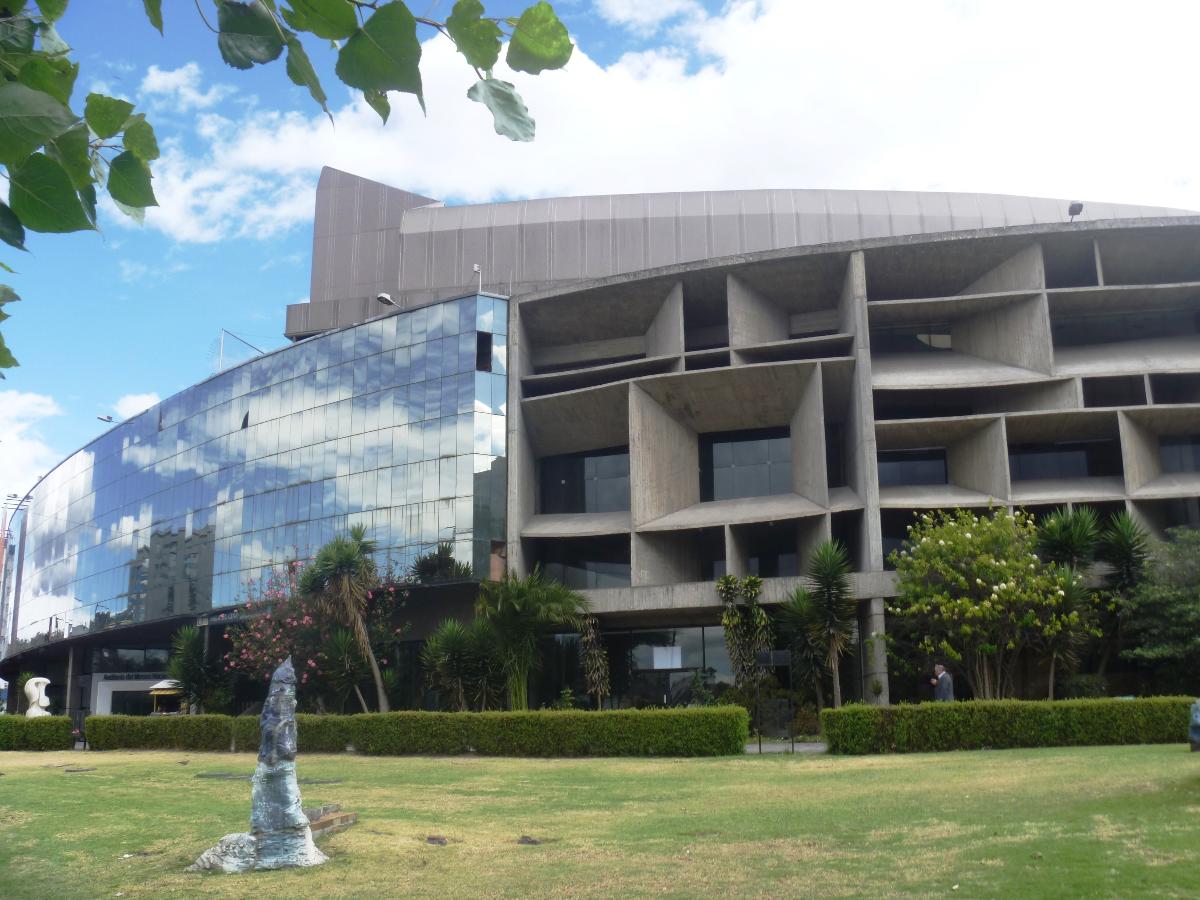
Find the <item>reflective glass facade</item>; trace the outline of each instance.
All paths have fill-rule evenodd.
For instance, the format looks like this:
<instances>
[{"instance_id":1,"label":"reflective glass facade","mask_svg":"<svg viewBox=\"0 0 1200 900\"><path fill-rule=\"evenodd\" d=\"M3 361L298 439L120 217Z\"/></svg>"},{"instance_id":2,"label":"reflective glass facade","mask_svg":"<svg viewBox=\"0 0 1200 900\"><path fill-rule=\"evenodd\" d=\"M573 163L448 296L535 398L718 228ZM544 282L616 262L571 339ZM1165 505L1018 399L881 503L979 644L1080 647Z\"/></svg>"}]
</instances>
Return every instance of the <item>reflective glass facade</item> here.
<instances>
[{"instance_id":1,"label":"reflective glass facade","mask_svg":"<svg viewBox=\"0 0 1200 900\"><path fill-rule=\"evenodd\" d=\"M11 523L19 546L5 580L3 637L11 639L4 656L52 638L229 606L273 565L307 556L352 525L363 524L379 547L379 562L403 566L439 542L451 542L456 556L486 577L493 546L504 540L507 301L482 295L456 299L311 338L224 372L119 425L57 466L32 491L27 509Z\"/></svg>"}]
</instances>

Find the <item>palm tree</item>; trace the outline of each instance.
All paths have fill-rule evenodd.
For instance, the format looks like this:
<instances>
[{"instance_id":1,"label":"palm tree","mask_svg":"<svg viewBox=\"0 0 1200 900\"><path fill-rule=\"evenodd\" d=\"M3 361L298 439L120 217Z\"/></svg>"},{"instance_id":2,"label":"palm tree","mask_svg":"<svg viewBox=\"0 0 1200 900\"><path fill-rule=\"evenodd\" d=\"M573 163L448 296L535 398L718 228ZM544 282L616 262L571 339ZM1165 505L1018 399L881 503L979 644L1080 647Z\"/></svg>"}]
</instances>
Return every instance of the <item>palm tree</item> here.
<instances>
[{"instance_id":1,"label":"palm tree","mask_svg":"<svg viewBox=\"0 0 1200 900\"><path fill-rule=\"evenodd\" d=\"M1100 535L1097 515L1091 507L1081 506L1070 511L1061 507L1045 517L1038 528L1037 540L1038 551L1045 561L1073 568L1085 568L1094 557Z\"/></svg>"},{"instance_id":2,"label":"palm tree","mask_svg":"<svg viewBox=\"0 0 1200 900\"><path fill-rule=\"evenodd\" d=\"M834 707L840 707L842 703L839 666L840 657L848 650L855 629L857 604L851 592L849 575L851 570L849 555L844 545L838 541L826 541L815 549L807 574L813 585L811 592L812 618L810 632L814 641L824 650L825 660L832 677Z\"/></svg>"},{"instance_id":3,"label":"palm tree","mask_svg":"<svg viewBox=\"0 0 1200 900\"><path fill-rule=\"evenodd\" d=\"M544 579L539 569L535 568L532 573L522 578L509 574L503 580L483 584L475 611L479 617L490 622L495 631L498 654L506 677L509 709L528 710L528 684L530 675L539 663L538 640L552 628L561 627L579 630L584 616L588 613L588 603L582 595L557 582Z\"/></svg>"},{"instance_id":4,"label":"palm tree","mask_svg":"<svg viewBox=\"0 0 1200 900\"><path fill-rule=\"evenodd\" d=\"M1060 620L1062 627L1056 633L1045 639L1044 644L1049 656L1048 681L1048 699L1053 700L1055 696L1056 679L1060 662L1064 670L1072 671L1079 665L1081 648L1086 644L1089 636L1094 633L1091 628L1091 614L1090 593L1082 578L1074 569L1063 567L1061 581L1063 592L1055 618ZM1077 621L1069 621L1073 615Z\"/></svg>"},{"instance_id":5,"label":"palm tree","mask_svg":"<svg viewBox=\"0 0 1200 900\"><path fill-rule=\"evenodd\" d=\"M409 567L409 576L419 584L425 585L456 581L470 580L473 576L473 570L470 564L460 562L454 558L452 545L446 541L437 545L435 550L419 555Z\"/></svg>"},{"instance_id":6,"label":"palm tree","mask_svg":"<svg viewBox=\"0 0 1200 900\"><path fill-rule=\"evenodd\" d=\"M827 670L825 663L826 649L814 636L815 612L811 593L806 588L798 588L781 605L778 613L779 631L791 655L792 671L813 687L818 712L825 705L822 686Z\"/></svg>"},{"instance_id":7,"label":"palm tree","mask_svg":"<svg viewBox=\"0 0 1200 900\"><path fill-rule=\"evenodd\" d=\"M196 626L188 625L180 628L171 638L171 654L167 669L168 678L177 683L190 709L194 707L202 713L220 692L221 684L216 665L206 660L202 634Z\"/></svg>"},{"instance_id":8,"label":"palm tree","mask_svg":"<svg viewBox=\"0 0 1200 900\"><path fill-rule=\"evenodd\" d=\"M330 689L339 702L339 712L344 712L346 698L352 693L356 696L363 712L370 712L369 708L359 686L366 674L363 658L357 640L352 631L344 628L337 628L322 648L327 661L324 677Z\"/></svg>"},{"instance_id":9,"label":"palm tree","mask_svg":"<svg viewBox=\"0 0 1200 900\"><path fill-rule=\"evenodd\" d=\"M381 673L371 645L364 617L369 593L376 583L376 568L372 556L376 545L365 537L366 531L362 525L356 525L350 529L348 537L337 537L322 547L311 564L304 570L299 583L300 594L315 600L323 612L350 629L362 655L369 665L376 688L379 712L386 712L390 709Z\"/></svg>"}]
</instances>

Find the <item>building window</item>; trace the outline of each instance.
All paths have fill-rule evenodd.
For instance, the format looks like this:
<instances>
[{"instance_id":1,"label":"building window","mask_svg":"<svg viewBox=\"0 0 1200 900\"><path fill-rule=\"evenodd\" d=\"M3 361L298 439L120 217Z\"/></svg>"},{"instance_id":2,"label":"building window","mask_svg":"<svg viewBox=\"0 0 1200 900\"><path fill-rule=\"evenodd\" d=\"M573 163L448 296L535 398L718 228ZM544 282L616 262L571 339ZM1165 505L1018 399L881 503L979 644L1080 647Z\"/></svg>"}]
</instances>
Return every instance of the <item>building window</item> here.
<instances>
[{"instance_id":1,"label":"building window","mask_svg":"<svg viewBox=\"0 0 1200 900\"><path fill-rule=\"evenodd\" d=\"M879 486L912 485L935 485L948 483L946 452L944 447L879 451L878 456Z\"/></svg>"},{"instance_id":2,"label":"building window","mask_svg":"<svg viewBox=\"0 0 1200 900\"><path fill-rule=\"evenodd\" d=\"M1160 438L1160 459L1163 472L1168 473L1177 473L1200 472L1200 435L1192 434L1190 435L1164 436Z\"/></svg>"},{"instance_id":3,"label":"building window","mask_svg":"<svg viewBox=\"0 0 1200 900\"><path fill-rule=\"evenodd\" d=\"M558 581L570 588L579 589L625 587L630 585L630 542L628 536L539 541L535 550L535 558L547 578Z\"/></svg>"},{"instance_id":4,"label":"building window","mask_svg":"<svg viewBox=\"0 0 1200 900\"><path fill-rule=\"evenodd\" d=\"M1094 441L1011 445L1009 449L1010 475L1013 481L1035 480L1057 478L1108 477L1122 475L1121 453L1117 441L1112 439Z\"/></svg>"},{"instance_id":5,"label":"building window","mask_svg":"<svg viewBox=\"0 0 1200 900\"><path fill-rule=\"evenodd\" d=\"M952 350L951 327L949 323L932 323L925 325L877 329L870 332L871 349L873 353L889 354L894 353L908 353Z\"/></svg>"},{"instance_id":6,"label":"building window","mask_svg":"<svg viewBox=\"0 0 1200 900\"><path fill-rule=\"evenodd\" d=\"M627 448L623 447L543 458L540 462L540 512L549 514L570 513L596 513L626 511L630 510L629 457Z\"/></svg>"},{"instance_id":7,"label":"building window","mask_svg":"<svg viewBox=\"0 0 1200 900\"><path fill-rule=\"evenodd\" d=\"M476 338L476 360L475 367L476 371L485 372L490 372L492 367L492 335L488 333L478 332Z\"/></svg>"},{"instance_id":8,"label":"building window","mask_svg":"<svg viewBox=\"0 0 1200 900\"><path fill-rule=\"evenodd\" d=\"M790 433L786 427L700 435L699 444L701 501L707 501L784 494L792 492L792 473Z\"/></svg>"},{"instance_id":9,"label":"building window","mask_svg":"<svg viewBox=\"0 0 1200 900\"><path fill-rule=\"evenodd\" d=\"M763 578L799 576L799 536L796 522L761 523L739 527L740 536L747 550L747 563L748 573Z\"/></svg>"}]
</instances>

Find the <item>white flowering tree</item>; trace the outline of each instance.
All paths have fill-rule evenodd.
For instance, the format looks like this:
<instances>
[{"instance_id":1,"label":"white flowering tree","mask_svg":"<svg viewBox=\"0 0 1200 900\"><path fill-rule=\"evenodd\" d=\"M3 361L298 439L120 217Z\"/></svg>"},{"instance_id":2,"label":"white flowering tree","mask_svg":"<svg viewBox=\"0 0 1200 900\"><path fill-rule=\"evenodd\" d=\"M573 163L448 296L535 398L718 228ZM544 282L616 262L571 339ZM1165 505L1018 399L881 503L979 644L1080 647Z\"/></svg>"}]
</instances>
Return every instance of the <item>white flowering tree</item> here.
<instances>
[{"instance_id":1,"label":"white flowering tree","mask_svg":"<svg viewBox=\"0 0 1200 900\"><path fill-rule=\"evenodd\" d=\"M1037 533L1032 515L995 508L984 514L962 509L921 514L908 529L908 542L891 556L899 576L899 593L890 613L912 619L918 628L920 648L957 664L977 699L997 699L1014 695L1014 672L1023 653L1031 652L1060 659L1061 636L1088 629L1087 611L1074 601L1072 571L1042 561L1035 552Z\"/></svg>"}]
</instances>

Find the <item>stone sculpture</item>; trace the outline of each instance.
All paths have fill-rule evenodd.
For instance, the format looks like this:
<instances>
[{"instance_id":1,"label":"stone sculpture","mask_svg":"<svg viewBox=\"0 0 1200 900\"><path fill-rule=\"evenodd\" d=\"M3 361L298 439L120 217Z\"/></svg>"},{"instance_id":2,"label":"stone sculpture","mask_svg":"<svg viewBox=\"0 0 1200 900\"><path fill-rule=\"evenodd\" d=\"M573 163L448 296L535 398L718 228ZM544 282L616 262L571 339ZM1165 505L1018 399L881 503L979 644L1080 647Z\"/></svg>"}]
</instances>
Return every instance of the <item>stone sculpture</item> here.
<instances>
[{"instance_id":1,"label":"stone sculpture","mask_svg":"<svg viewBox=\"0 0 1200 900\"><path fill-rule=\"evenodd\" d=\"M313 842L309 821L303 810L296 775L295 673L289 656L272 675L269 693L260 719L261 743L257 767L252 782L251 832L227 835L198 858L188 871L216 870L232 873L261 869L313 866L327 862L327 857Z\"/></svg>"},{"instance_id":2,"label":"stone sculpture","mask_svg":"<svg viewBox=\"0 0 1200 900\"><path fill-rule=\"evenodd\" d=\"M1191 706L1191 714L1189 732L1190 745L1193 752L1200 751L1200 698Z\"/></svg>"},{"instance_id":3,"label":"stone sculpture","mask_svg":"<svg viewBox=\"0 0 1200 900\"><path fill-rule=\"evenodd\" d=\"M25 717L32 718L51 715L48 709L50 701L45 694L46 687L50 684L50 679L41 676L29 678L24 687L24 691L28 702Z\"/></svg>"}]
</instances>

